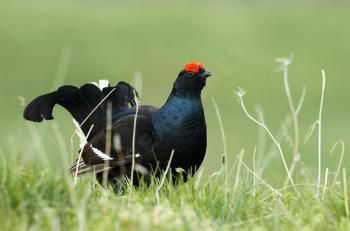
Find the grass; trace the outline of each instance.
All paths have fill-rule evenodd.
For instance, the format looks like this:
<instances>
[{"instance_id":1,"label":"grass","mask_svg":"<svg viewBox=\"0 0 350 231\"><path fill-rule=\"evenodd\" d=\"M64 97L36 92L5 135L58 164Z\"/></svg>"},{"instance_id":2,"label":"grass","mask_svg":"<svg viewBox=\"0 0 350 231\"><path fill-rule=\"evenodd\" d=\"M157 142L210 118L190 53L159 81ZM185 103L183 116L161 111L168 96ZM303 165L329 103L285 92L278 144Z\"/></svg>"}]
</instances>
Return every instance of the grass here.
<instances>
[{"instance_id":1,"label":"grass","mask_svg":"<svg viewBox=\"0 0 350 231\"><path fill-rule=\"evenodd\" d=\"M345 174L344 182L328 186L323 199L315 197L315 184L305 183L295 183L301 196L297 195L291 187L275 188L281 195L273 191L258 179L254 185L253 175L243 168L238 179L237 188L233 187L234 180L233 171L229 171L229 187L225 190L225 170L221 169L210 176L202 177L198 174L186 183L180 183L176 186L172 185L167 178L162 182L154 181L149 188L142 187L129 193L117 195L111 190L105 190L98 185L93 176L81 178L75 187L73 180L65 174L56 174L48 168L38 165L34 167L21 164L18 156L12 156L11 159L1 161L0 168L1 172L0 179L0 227L4 230L132 230L228 230L236 229L243 230L344 230L350 229L348 214L345 208L350 192L345 186Z\"/></svg>"}]
</instances>

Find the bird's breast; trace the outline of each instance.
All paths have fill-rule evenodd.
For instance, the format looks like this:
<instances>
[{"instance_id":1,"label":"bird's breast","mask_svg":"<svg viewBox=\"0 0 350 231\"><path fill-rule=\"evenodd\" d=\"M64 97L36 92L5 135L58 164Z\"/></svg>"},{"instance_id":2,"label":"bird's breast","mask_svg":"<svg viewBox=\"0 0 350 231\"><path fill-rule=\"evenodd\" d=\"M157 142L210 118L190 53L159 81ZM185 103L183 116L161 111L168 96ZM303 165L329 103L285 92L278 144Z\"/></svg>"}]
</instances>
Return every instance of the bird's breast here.
<instances>
[{"instance_id":1,"label":"bird's breast","mask_svg":"<svg viewBox=\"0 0 350 231\"><path fill-rule=\"evenodd\" d=\"M154 113L153 120L154 128L162 148L161 152L170 152L173 148L175 151L174 160L174 164L176 164L180 167L187 168L200 165L204 157L206 149L206 124L202 105L200 100L192 100L175 98L168 101L167 104Z\"/></svg>"}]
</instances>

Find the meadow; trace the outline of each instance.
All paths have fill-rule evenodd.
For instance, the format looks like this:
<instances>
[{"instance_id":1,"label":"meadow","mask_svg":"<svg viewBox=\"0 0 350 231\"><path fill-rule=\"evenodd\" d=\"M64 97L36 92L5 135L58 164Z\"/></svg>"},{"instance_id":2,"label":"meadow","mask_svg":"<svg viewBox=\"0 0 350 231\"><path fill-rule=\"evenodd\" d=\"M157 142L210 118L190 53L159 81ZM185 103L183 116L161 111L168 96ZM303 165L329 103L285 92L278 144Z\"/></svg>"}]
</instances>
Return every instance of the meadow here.
<instances>
[{"instance_id":1,"label":"meadow","mask_svg":"<svg viewBox=\"0 0 350 231\"><path fill-rule=\"evenodd\" d=\"M98 229L147 230L161 229L168 230L230 230L234 228L245 230L302 230L349 230L349 192L350 160L347 149L350 138L349 77L348 56L350 49L349 4L341 1L334 3L326 1L240 2L216 1L169 2L75 1L50 1L34 0L30 2L1 0L0 5L0 101L1 107L0 174L0 226L7 230L77 229L82 230ZM67 175L69 164L77 157L78 139L71 143L74 126L69 115L60 108L55 109L55 120L48 123L35 124L22 120L22 111L25 104L35 96L54 90L62 84L78 85L100 79L109 79L112 83L122 80L137 84L142 91L140 103L161 106L167 98L175 78L185 63L194 60L200 61L214 73L203 93L208 130L208 150L201 171L188 182L175 187L165 179L163 184L156 180L150 188L131 189L125 194L117 195L98 186L93 176L82 178L74 186L74 179ZM244 103L247 111L256 119L261 111L266 125L279 144L288 167L293 164L296 139L294 129L298 130L298 160L293 174L294 186L285 184L287 175L278 146L263 128L247 117L235 92L239 86L245 90ZM322 87L322 68L326 78L322 118L322 137L318 136L317 123L311 135L308 130L318 120ZM284 70L275 58L293 56L288 67L288 81L292 98L286 96ZM296 126L290 106L291 99L295 107L305 91ZM322 160L319 174L319 152ZM222 164L223 155L228 159ZM161 195L157 200L156 191Z\"/></svg>"}]
</instances>

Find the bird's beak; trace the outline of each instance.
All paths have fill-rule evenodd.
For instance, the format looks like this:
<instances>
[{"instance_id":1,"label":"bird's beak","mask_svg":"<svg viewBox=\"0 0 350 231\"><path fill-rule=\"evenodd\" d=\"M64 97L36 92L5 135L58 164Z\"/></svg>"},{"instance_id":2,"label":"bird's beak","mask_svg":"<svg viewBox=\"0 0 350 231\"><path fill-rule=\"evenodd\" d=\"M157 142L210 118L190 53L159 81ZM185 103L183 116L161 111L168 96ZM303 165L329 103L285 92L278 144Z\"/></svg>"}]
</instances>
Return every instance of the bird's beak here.
<instances>
[{"instance_id":1,"label":"bird's beak","mask_svg":"<svg viewBox=\"0 0 350 231\"><path fill-rule=\"evenodd\" d=\"M200 77L205 78L212 76L212 73L210 71L206 70L204 70L206 71L202 73L201 72Z\"/></svg>"}]
</instances>

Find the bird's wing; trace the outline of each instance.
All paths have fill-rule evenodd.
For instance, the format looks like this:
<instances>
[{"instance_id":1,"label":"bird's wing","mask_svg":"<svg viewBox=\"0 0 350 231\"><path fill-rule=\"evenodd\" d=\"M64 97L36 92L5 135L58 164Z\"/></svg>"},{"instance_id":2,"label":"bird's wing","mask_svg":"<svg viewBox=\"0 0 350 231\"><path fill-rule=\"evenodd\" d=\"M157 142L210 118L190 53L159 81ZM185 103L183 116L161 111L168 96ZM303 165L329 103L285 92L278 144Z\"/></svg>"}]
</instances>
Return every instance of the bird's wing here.
<instances>
[{"instance_id":1,"label":"bird's wing","mask_svg":"<svg viewBox=\"0 0 350 231\"><path fill-rule=\"evenodd\" d=\"M65 108L80 125L84 122L84 126L81 127L85 135L91 126L91 125L99 121L100 119L105 117L107 102L112 102L114 110L123 107L128 107L129 104L133 106L135 105L135 97L137 97L137 92L132 86L124 82L119 82L116 86L112 87L108 86L102 89L91 83L85 84L79 88L74 86L67 85L61 87L56 91L40 96L31 101L26 107L23 113L24 118L31 121L38 122L45 120L49 120L53 119L53 107L57 104Z\"/></svg>"},{"instance_id":2,"label":"bird's wing","mask_svg":"<svg viewBox=\"0 0 350 231\"><path fill-rule=\"evenodd\" d=\"M26 120L30 120L36 122L40 122L44 119L49 120L53 119L53 109L56 104L60 105L70 112L74 119L80 123L84 120L86 115L93 109L94 105L93 101L90 102L85 96L86 91L85 90L87 86L85 84L82 88L82 92L78 87L67 85L66 86L59 87L57 91L40 96L36 98L27 105L24 111L23 115ZM90 96L99 100L101 97L101 93L98 88L91 84Z\"/></svg>"},{"instance_id":3,"label":"bird's wing","mask_svg":"<svg viewBox=\"0 0 350 231\"><path fill-rule=\"evenodd\" d=\"M95 172L102 171L105 160L109 160L109 166L113 168L124 166L130 166L134 155L136 163L140 163L140 160L150 159L154 159L153 147L155 143L154 131L150 117L139 114L137 115L130 115L120 118L119 120L115 121L112 127L112 135L111 139L112 143L110 152L110 156L106 154L106 134L105 130L102 131L93 138L85 146L82 152L81 161L75 163L70 170L71 174L78 173L79 176L91 172ZM135 140L134 137L134 124L136 118L136 123ZM133 150L133 142L135 145L135 150Z\"/></svg>"},{"instance_id":4,"label":"bird's wing","mask_svg":"<svg viewBox=\"0 0 350 231\"><path fill-rule=\"evenodd\" d=\"M102 94L103 98L107 97L108 101L112 102L112 107L117 110L121 108L129 107L129 105L132 107L136 106L136 99L138 98L138 94L135 88L134 88L129 84L125 82L121 81L115 86L109 86L102 89ZM106 103L105 106L107 105Z\"/></svg>"}]
</instances>

